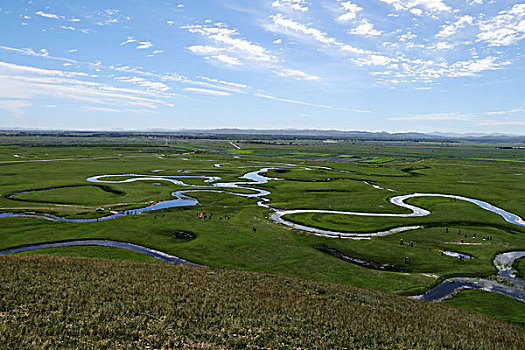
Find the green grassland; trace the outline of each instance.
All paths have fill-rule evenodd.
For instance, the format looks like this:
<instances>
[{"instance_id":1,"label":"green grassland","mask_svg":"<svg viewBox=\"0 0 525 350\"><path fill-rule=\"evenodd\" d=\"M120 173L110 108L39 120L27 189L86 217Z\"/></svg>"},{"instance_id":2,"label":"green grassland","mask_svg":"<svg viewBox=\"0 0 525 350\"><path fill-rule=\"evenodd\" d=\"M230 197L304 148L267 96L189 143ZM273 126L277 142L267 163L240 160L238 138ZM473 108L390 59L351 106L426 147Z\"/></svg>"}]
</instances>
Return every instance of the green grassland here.
<instances>
[{"instance_id":1,"label":"green grassland","mask_svg":"<svg viewBox=\"0 0 525 350\"><path fill-rule=\"evenodd\" d=\"M462 291L452 299L444 301L443 303L449 305L473 312L477 312L483 314L488 315L494 318L513 322L525 326L525 303L521 301L511 298L505 295L477 290L465 290Z\"/></svg>"},{"instance_id":2,"label":"green grassland","mask_svg":"<svg viewBox=\"0 0 525 350\"><path fill-rule=\"evenodd\" d=\"M517 273L517 277L521 279L525 279L525 258L521 258L516 261L513 266L516 269Z\"/></svg>"},{"instance_id":3,"label":"green grassland","mask_svg":"<svg viewBox=\"0 0 525 350\"><path fill-rule=\"evenodd\" d=\"M300 145L275 145L234 142L243 149L237 151L228 141L143 139L82 138L26 140L2 137L0 141L0 207L2 212L23 211L41 212L73 218L106 216L107 210L126 210L173 198L171 192L187 188L162 181L138 181L94 186L85 179L91 176L107 174L188 175L221 176L221 182L244 181L238 178L252 170L270 166L280 167L267 173L280 179L256 187L272 192L268 197L272 206L283 209L326 209L365 212L404 213L408 211L388 203L388 197L416 192L453 194L480 199L524 217L525 169L522 150L498 150L488 145L390 142L342 142L335 144L302 141ZM453 276L490 276L496 272L491 260L500 252L525 249L525 229L508 223L499 216L469 203L441 198L414 198L407 202L431 210L431 215L418 218L377 218L326 214L298 214L285 217L296 222L321 228L351 232L372 232L405 225L423 225L422 229L369 240L352 240L324 238L276 224L268 219L271 211L256 205L258 199L206 192L188 193L199 201L198 206L171 209L91 223L61 223L28 218L0 218L0 250L26 245L76 239L110 239L143 245L210 267L253 271L349 285L405 295L422 293L445 278ZM131 252L108 248L77 247L48 250L30 253L132 260L149 260ZM380 263L401 264L405 256L411 256L413 263L402 272L389 272L369 269L345 262L315 249L322 245L332 247L354 257ZM462 261L440 255L442 249L469 254L475 259ZM192 232L197 238L181 241L174 233L178 231ZM203 190L203 178L182 180ZM197 212L213 213L213 220L199 220ZM375 189L362 181L397 190L395 192ZM398 244L401 238L406 242L415 241L414 247ZM10 199L6 195L29 190ZM106 212L95 212L96 207L104 207ZM230 216L231 220L217 220L222 216ZM231 189L244 194L249 190ZM483 236L493 236L492 240L483 240Z\"/></svg>"},{"instance_id":4,"label":"green grassland","mask_svg":"<svg viewBox=\"0 0 525 350\"><path fill-rule=\"evenodd\" d=\"M118 260L131 260L141 262L148 262L161 263L159 260L136 252L124 249L109 247L87 246L74 246L72 247L50 248L19 253L18 254L19 256L28 255L34 255L39 256L44 255L68 257L75 257L94 258Z\"/></svg>"},{"instance_id":5,"label":"green grassland","mask_svg":"<svg viewBox=\"0 0 525 350\"><path fill-rule=\"evenodd\" d=\"M0 348L71 348L112 349L129 348L176 349L180 348L203 349L332 349L520 349L525 341L523 327L443 305L421 302L383 292L297 278L214 268L192 268L159 264L104 260L29 256L25 257L0 257Z\"/></svg>"}]
</instances>

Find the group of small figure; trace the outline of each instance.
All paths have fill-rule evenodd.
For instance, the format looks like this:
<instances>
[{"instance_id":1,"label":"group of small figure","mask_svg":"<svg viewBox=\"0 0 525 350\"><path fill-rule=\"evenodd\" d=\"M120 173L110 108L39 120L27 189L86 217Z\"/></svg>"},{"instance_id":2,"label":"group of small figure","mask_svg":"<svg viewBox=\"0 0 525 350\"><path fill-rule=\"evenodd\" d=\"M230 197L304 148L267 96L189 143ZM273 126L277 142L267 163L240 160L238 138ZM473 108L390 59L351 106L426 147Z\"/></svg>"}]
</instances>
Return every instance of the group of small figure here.
<instances>
[{"instance_id":1,"label":"group of small figure","mask_svg":"<svg viewBox=\"0 0 525 350\"><path fill-rule=\"evenodd\" d=\"M205 220L211 220L213 216L213 215L211 212L208 216L208 214L204 212L198 212L197 215L198 218ZM224 220L230 220L231 217L229 216L224 216L219 217L220 222L221 221L222 221L224 217Z\"/></svg>"},{"instance_id":2,"label":"group of small figure","mask_svg":"<svg viewBox=\"0 0 525 350\"><path fill-rule=\"evenodd\" d=\"M412 263L412 259L408 256L406 256L404 260L405 265L406 264L410 264ZM401 237L400 241L400 245L404 245L404 241ZM414 242L412 241L410 241L410 247L413 247L414 246Z\"/></svg>"},{"instance_id":3,"label":"group of small figure","mask_svg":"<svg viewBox=\"0 0 525 350\"><path fill-rule=\"evenodd\" d=\"M484 235L483 240L492 240L493 237L491 236L485 236ZM477 237L477 235L475 232L472 237L474 239L478 238ZM447 227L445 231L447 234L449 231L449 229ZM461 234L461 230L459 228L458 233L459 236ZM464 238L468 238L468 235L466 234L464 234ZM460 243L464 243L464 241L465 240L461 239Z\"/></svg>"},{"instance_id":4,"label":"group of small figure","mask_svg":"<svg viewBox=\"0 0 525 350\"><path fill-rule=\"evenodd\" d=\"M401 237L400 241L400 245L404 245L404 241ZM410 241L410 247L413 247L414 246L414 242L412 241Z\"/></svg>"}]
</instances>

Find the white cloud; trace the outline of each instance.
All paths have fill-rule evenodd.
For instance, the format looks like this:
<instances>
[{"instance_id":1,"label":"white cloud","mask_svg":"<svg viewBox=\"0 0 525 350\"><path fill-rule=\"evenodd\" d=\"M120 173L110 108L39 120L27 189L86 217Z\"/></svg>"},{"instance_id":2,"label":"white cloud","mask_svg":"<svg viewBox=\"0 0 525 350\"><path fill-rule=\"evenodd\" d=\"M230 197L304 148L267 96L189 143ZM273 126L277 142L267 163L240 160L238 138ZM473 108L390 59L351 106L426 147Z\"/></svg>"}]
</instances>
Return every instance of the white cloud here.
<instances>
[{"instance_id":1,"label":"white cloud","mask_svg":"<svg viewBox=\"0 0 525 350\"><path fill-rule=\"evenodd\" d=\"M248 85L234 82L230 82L222 80L220 80L213 78L211 78L204 76L199 77L204 80L225 85L232 86L238 88L248 88Z\"/></svg>"},{"instance_id":2,"label":"white cloud","mask_svg":"<svg viewBox=\"0 0 525 350\"><path fill-rule=\"evenodd\" d=\"M394 62L398 61L396 59L392 59L386 56L380 55L374 55L376 54L363 58L352 59L350 60L359 66L385 66L393 62Z\"/></svg>"},{"instance_id":3,"label":"white cloud","mask_svg":"<svg viewBox=\"0 0 525 350\"><path fill-rule=\"evenodd\" d=\"M126 41L121 42L120 45L125 45L129 43L133 43L138 41L133 37L128 37Z\"/></svg>"},{"instance_id":4,"label":"white cloud","mask_svg":"<svg viewBox=\"0 0 525 350\"><path fill-rule=\"evenodd\" d=\"M445 38L454 35L458 30L463 28L467 25L471 25L472 24L474 19L473 17L469 15L465 15L465 16L460 17L457 21L451 24L442 26L440 32L439 32L434 36L437 38Z\"/></svg>"},{"instance_id":5,"label":"white cloud","mask_svg":"<svg viewBox=\"0 0 525 350\"><path fill-rule=\"evenodd\" d=\"M263 47L247 40L237 37L240 36L237 30L228 28L225 24L220 23L216 23L212 26L204 25L194 25L180 27L192 33L197 33L212 41L214 45L193 45L186 48L191 52L205 57L205 59L218 61L229 66L243 66L247 67L271 69L273 72L282 77L289 77L294 79L313 80L317 78L312 75L289 68L283 67L275 55Z\"/></svg>"},{"instance_id":6,"label":"white cloud","mask_svg":"<svg viewBox=\"0 0 525 350\"><path fill-rule=\"evenodd\" d=\"M24 48L22 49L4 46L0 45L0 50L17 53L17 54L21 54L29 56L34 56L54 60L67 62L75 64L78 62L76 61L71 59L59 57L50 56L47 50L45 49L40 50L40 52L36 52L33 50L29 48Z\"/></svg>"},{"instance_id":7,"label":"white cloud","mask_svg":"<svg viewBox=\"0 0 525 350\"><path fill-rule=\"evenodd\" d=\"M337 41L335 39L330 37L326 34L315 28L307 26L289 19L284 18L281 14L277 14L270 17L275 25L280 28L284 29L285 32L292 33L296 32L306 36L310 37L319 42L325 44L333 44Z\"/></svg>"},{"instance_id":8,"label":"white cloud","mask_svg":"<svg viewBox=\"0 0 525 350\"><path fill-rule=\"evenodd\" d=\"M105 9L97 12L92 16L90 16L97 25L101 26L112 25L128 21L131 19L129 16L125 16L121 15L119 9Z\"/></svg>"},{"instance_id":9,"label":"white cloud","mask_svg":"<svg viewBox=\"0 0 525 350\"><path fill-rule=\"evenodd\" d=\"M220 55L215 55L210 57L220 62L224 63L228 65L234 66L238 66L243 65L241 61L235 57L229 56L222 54L218 54Z\"/></svg>"},{"instance_id":10,"label":"white cloud","mask_svg":"<svg viewBox=\"0 0 525 350\"><path fill-rule=\"evenodd\" d=\"M438 50L446 50L451 49L455 47L455 44L452 44L448 42L439 42L435 44L434 48Z\"/></svg>"},{"instance_id":11,"label":"white cloud","mask_svg":"<svg viewBox=\"0 0 525 350\"><path fill-rule=\"evenodd\" d=\"M307 102L297 100L280 98L278 97L267 95L259 93L253 93L254 96L277 101L307 106L319 108L323 108L343 111L347 111L359 113L371 113L370 111L351 109L326 105L315 104Z\"/></svg>"},{"instance_id":12,"label":"white cloud","mask_svg":"<svg viewBox=\"0 0 525 350\"><path fill-rule=\"evenodd\" d=\"M203 94L217 96L229 96L232 94L231 93L223 91L211 90L209 89L197 88L188 87L183 89L186 91L189 91Z\"/></svg>"},{"instance_id":13,"label":"white cloud","mask_svg":"<svg viewBox=\"0 0 525 350\"><path fill-rule=\"evenodd\" d=\"M430 11L435 12L448 12L452 10L449 6L444 3L443 0L379 0L389 4L393 6L395 10L400 11L406 11L411 9L415 7L422 7Z\"/></svg>"},{"instance_id":14,"label":"white cloud","mask_svg":"<svg viewBox=\"0 0 525 350\"><path fill-rule=\"evenodd\" d=\"M0 73L11 73L31 75L59 76L62 77L86 77L90 75L82 72L75 72L54 70L44 69L27 66L18 65L0 61Z\"/></svg>"},{"instance_id":15,"label":"white cloud","mask_svg":"<svg viewBox=\"0 0 525 350\"><path fill-rule=\"evenodd\" d=\"M60 28L73 31L78 31L85 34L90 33L91 31L90 29L76 28L75 28L71 26L67 26L61 25Z\"/></svg>"},{"instance_id":16,"label":"white cloud","mask_svg":"<svg viewBox=\"0 0 525 350\"><path fill-rule=\"evenodd\" d=\"M477 123L476 125L481 126L507 126L511 125L520 126L525 126L525 121L521 120L512 120L498 121L492 120L494 121L486 121Z\"/></svg>"},{"instance_id":17,"label":"white cloud","mask_svg":"<svg viewBox=\"0 0 525 350\"><path fill-rule=\"evenodd\" d=\"M491 46L507 46L516 43L525 37L525 4L516 4L510 10L502 11L498 15L488 20L479 23L480 32L477 38L481 41L486 41Z\"/></svg>"},{"instance_id":18,"label":"white cloud","mask_svg":"<svg viewBox=\"0 0 525 350\"><path fill-rule=\"evenodd\" d=\"M341 3L341 5L346 12L338 16L337 20L343 22L349 21L350 20L355 19L358 12L363 10L364 9L355 4L350 1L346 1L346 2Z\"/></svg>"},{"instance_id":19,"label":"white cloud","mask_svg":"<svg viewBox=\"0 0 525 350\"><path fill-rule=\"evenodd\" d=\"M217 23L213 26L194 25L186 26L182 26L181 29L186 29L191 33L199 34L218 45L218 46L212 46L208 45L204 46L200 45L190 46L193 50L192 52L204 55L208 55L211 53L204 53L203 50L213 51L216 53L223 51L227 51L231 54L228 56L234 56L240 61L276 62L277 61L276 57L272 55L263 47L241 38L239 38L239 34L237 30L231 29L222 24ZM215 50L211 48L215 47Z\"/></svg>"},{"instance_id":20,"label":"white cloud","mask_svg":"<svg viewBox=\"0 0 525 350\"><path fill-rule=\"evenodd\" d=\"M413 8L409 11L416 16L420 16L424 13L423 12L421 9L417 8Z\"/></svg>"},{"instance_id":21,"label":"white cloud","mask_svg":"<svg viewBox=\"0 0 525 350\"><path fill-rule=\"evenodd\" d=\"M516 113L525 112L525 109L518 108L518 109L507 110L503 111L497 111L487 112L484 114L491 115L503 115Z\"/></svg>"},{"instance_id":22,"label":"white cloud","mask_svg":"<svg viewBox=\"0 0 525 350\"><path fill-rule=\"evenodd\" d=\"M287 34L307 40L312 40L325 46L332 46L344 53L358 54L360 55L372 52L358 48L351 45L340 42L314 27L305 25L284 17L280 14L270 17L273 21L273 25L267 26L267 29L276 32Z\"/></svg>"},{"instance_id":23,"label":"white cloud","mask_svg":"<svg viewBox=\"0 0 525 350\"><path fill-rule=\"evenodd\" d=\"M32 99L42 97L71 100L84 101L99 104L112 104L122 106L138 106L153 109L160 105L172 106L172 104L162 100L162 96L154 89L165 90L158 84L145 82L141 85L153 92L138 90L122 89L93 81L79 79L92 79L91 75L81 72L74 72L45 69L0 62L0 98ZM159 98L136 96L141 94L155 96Z\"/></svg>"},{"instance_id":24,"label":"white cloud","mask_svg":"<svg viewBox=\"0 0 525 350\"><path fill-rule=\"evenodd\" d=\"M430 121L450 121L454 120L461 121L469 121L473 120L473 116L468 114L454 113L434 113L428 114L409 116L397 117L392 117L387 119L401 121L407 120Z\"/></svg>"},{"instance_id":25,"label":"white cloud","mask_svg":"<svg viewBox=\"0 0 525 350\"><path fill-rule=\"evenodd\" d=\"M62 16L58 17L60 16L50 13L46 13L42 11L39 11L34 14L47 18L56 19L62 18Z\"/></svg>"},{"instance_id":26,"label":"white cloud","mask_svg":"<svg viewBox=\"0 0 525 350\"><path fill-rule=\"evenodd\" d=\"M399 41L403 41L402 42L411 40L417 37L417 35L411 32L406 32L408 33L403 34L400 36L399 37Z\"/></svg>"},{"instance_id":27,"label":"white cloud","mask_svg":"<svg viewBox=\"0 0 525 350\"><path fill-rule=\"evenodd\" d=\"M281 44L282 42L282 38L281 40L280 38L275 40L271 43L276 44Z\"/></svg>"},{"instance_id":28,"label":"white cloud","mask_svg":"<svg viewBox=\"0 0 525 350\"><path fill-rule=\"evenodd\" d=\"M193 45L193 46L186 47L189 51L195 54L206 56L207 55L213 55L218 54L225 51L223 48L207 45Z\"/></svg>"},{"instance_id":29,"label":"white cloud","mask_svg":"<svg viewBox=\"0 0 525 350\"><path fill-rule=\"evenodd\" d=\"M15 115L20 115L24 113L23 109L27 107L32 106L32 103L28 101L24 100L0 100L0 109L1 109L5 110Z\"/></svg>"},{"instance_id":30,"label":"white cloud","mask_svg":"<svg viewBox=\"0 0 525 350\"><path fill-rule=\"evenodd\" d=\"M135 84L142 87L146 88L149 90L153 90L160 91L164 92L169 90L169 87L165 84L161 82L155 82L147 80L143 78L137 77L117 77L116 80L119 80L128 83Z\"/></svg>"},{"instance_id":31,"label":"white cloud","mask_svg":"<svg viewBox=\"0 0 525 350\"><path fill-rule=\"evenodd\" d=\"M147 41L143 42L139 42L139 45L135 47L137 48L135 49L147 49L153 47L153 44L150 42Z\"/></svg>"},{"instance_id":32,"label":"white cloud","mask_svg":"<svg viewBox=\"0 0 525 350\"><path fill-rule=\"evenodd\" d=\"M460 61L456 62L450 66L450 76L456 77L457 76L471 76L483 71L500 69L504 66L511 63L507 61L501 62L497 62L497 59L494 57L486 57L486 58L467 61Z\"/></svg>"},{"instance_id":33,"label":"white cloud","mask_svg":"<svg viewBox=\"0 0 525 350\"><path fill-rule=\"evenodd\" d=\"M283 77L287 77L292 78L298 80L318 80L321 78L320 77L313 75L308 74L302 71L294 69L289 69L285 68L278 71L275 71L276 74Z\"/></svg>"},{"instance_id":34,"label":"white cloud","mask_svg":"<svg viewBox=\"0 0 525 350\"><path fill-rule=\"evenodd\" d=\"M273 7L278 7L282 9L289 9L291 10L304 12L308 11L308 6L306 6L306 1L304 0L275 0L271 3Z\"/></svg>"},{"instance_id":35,"label":"white cloud","mask_svg":"<svg viewBox=\"0 0 525 350\"><path fill-rule=\"evenodd\" d=\"M376 36L381 35L382 32L375 29L374 28L373 24L365 20L358 26L350 31L351 34L361 35L368 36Z\"/></svg>"},{"instance_id":36,"label":"white cloud","mask_svg":"<svg viewBox=\"0 0 525 350\"><path fill-rule=\"evenodd\" d=\"M85 106L82 107L82 109L91 111L100 112L120 113L123 111L117 109L104 107Z\"/></svg>"}]
</instances>

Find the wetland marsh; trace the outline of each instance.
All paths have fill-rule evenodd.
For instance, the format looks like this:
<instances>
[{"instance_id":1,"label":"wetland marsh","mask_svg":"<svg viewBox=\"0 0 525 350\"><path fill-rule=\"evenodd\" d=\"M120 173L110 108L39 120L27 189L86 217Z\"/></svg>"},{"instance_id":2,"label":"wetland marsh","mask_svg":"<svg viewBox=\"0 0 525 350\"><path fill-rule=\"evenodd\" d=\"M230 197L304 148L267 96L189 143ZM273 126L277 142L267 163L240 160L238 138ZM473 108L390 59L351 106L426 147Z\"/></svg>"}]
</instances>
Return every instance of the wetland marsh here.
<instances>
[{"instance_id":1,"label":"wetland marsh","mask_svg":"<svg viewBox=\"0 0 525 350\"><path fill-rule=\"evenodd\" d=\"M86 148L67 145L41 145L28 147L15 142L0 146L16 155L17 163L1 163L0 251L33 246L30 252L19 254L60 254L60 249L32 250L42 244L113 241L137 246L205 266L256 271L346 284L407 295L421 295L451 279L485 279L497 273L493 260L500 253L524 250L525 240L523 196L525 186L519 174L525 173L524 163L512 161L519 150L500 150L484 145L406 145L370 142L329 145L313 141L299 146L236 144L248 153L230 155L233 147L229 142L202 141L165 147L139 144L127 148L89 146L98 159L86 159ZM318 250L321 245L373 266L388 265L403 267L402 271L380 270L342 260ZM501 163L473 159L478 152L492 159L503 156ZM175 232L190 232L192 238L178 239ZM87 247L73 251L75 256L85 256ZM136 255L123 252L121 258L135 260ZM360 161L382 156L383 162ZM102 249L92 246L91 258ZM462 254L472 259L458 259L455 254ZM354 159L339 156L355 153ZM199 218L199 213L207 213L206 219Z\"/></svg>"}]
</instances>

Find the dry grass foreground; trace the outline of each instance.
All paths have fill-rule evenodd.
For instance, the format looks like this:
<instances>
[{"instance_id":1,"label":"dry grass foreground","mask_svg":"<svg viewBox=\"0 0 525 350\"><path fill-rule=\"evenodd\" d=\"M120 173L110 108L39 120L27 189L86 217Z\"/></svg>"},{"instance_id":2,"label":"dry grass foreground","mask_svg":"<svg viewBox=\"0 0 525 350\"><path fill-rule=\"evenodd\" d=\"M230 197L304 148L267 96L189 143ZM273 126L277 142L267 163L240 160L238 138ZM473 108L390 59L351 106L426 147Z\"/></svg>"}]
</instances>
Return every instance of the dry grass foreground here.
<instances>
[{"instance_id":1,"label":"dry grass foreground","mask_svg":"<svg viewBox=\"0 0 525 350\"><path fill-rule=\"evenodd\" d=\"M297 348L302 349L396 349L523 349L525 338L523 328L443 305L411 300L401 296L342 285L257 273L218 269L181 267L162 264L89 259L28 256L0 257L0 349L42 348L112 348L164 349L168 348L217 349Z\"/></svg>"}]
</instances>

